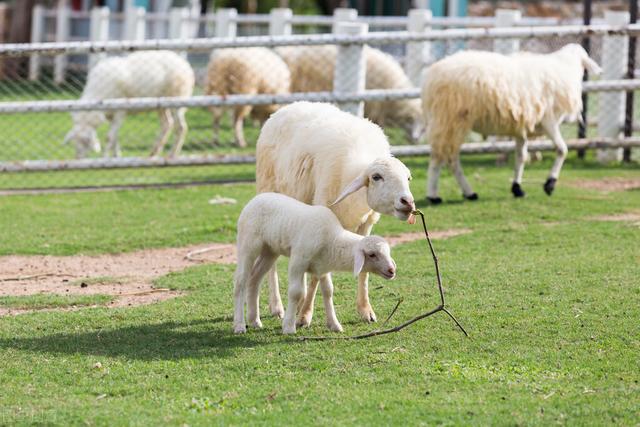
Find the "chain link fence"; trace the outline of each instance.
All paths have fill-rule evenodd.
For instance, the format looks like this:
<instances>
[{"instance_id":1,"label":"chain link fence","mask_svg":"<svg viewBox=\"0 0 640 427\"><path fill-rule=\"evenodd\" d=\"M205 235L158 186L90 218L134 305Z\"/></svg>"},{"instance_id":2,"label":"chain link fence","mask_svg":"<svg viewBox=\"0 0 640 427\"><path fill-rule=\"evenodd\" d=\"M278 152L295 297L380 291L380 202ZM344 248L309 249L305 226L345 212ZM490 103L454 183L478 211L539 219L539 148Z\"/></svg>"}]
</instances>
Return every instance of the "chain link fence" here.
<instances>
[{"instance_id":1,"label":"chain link fence","mask_svg":"<svg viewBox=\"0 0 640 427\"><path fill-rule=\"evenodd\" d=\"M4 72L0 84L0 189L165 184L253 179L253 155L261 124L280 105L300 99L337 102L347 109L363 107L364 115L383 126L394 147L416 144L423 127L418 88L423 67L462 48L508 52L523 50L545 54L589 36L593 58L605 66L604 81L624 78L629 30L610 27L564 27L516 28L526 20L517 20L506 28L487 30L487 21L478 22L467 29L432 30L439 23L423 13L396 20L371 20L369 34L361 26L337 25L348 30L341 33L330 16L296 20L285 16L284 25L274 31L273 17L228 14L229 21L206 17L181 21L161 20L152 34L163 38L180 28L189 36L221 36L220 29L231 22L238 27L224 30L242 37L220 38L150 40L81 42L73 39L55 44L0 46L0 61ZM588 137L616 137L622 127L625 91L609 87L606 93L592 92L589 97ZM429 147L419 148L397 148L399 154L426 154ZM576 138L576 124L562 127L566 139ZM136 26L121 15L123 29ZM411 33L387 31L410 28ZM45 21L60 19L44 14ZM78 15L77 20L92 18Z\"/></svg>"}]
</instances>

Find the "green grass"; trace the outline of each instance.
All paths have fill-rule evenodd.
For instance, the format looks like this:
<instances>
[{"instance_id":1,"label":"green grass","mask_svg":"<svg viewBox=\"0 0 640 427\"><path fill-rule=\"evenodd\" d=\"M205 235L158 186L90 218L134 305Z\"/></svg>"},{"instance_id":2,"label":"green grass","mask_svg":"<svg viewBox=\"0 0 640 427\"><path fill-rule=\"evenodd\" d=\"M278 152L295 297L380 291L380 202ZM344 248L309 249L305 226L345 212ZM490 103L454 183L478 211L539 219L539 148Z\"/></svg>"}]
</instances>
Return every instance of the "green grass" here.
<instances>
[{"instance_id":1,"label":"green grass","mask_svg":"<svg viewBox=\"0 0 640 427\"><path fill-rule=\"evenodd\" d=\"M32 309L34 310L48 308L61 308L77 306L105 305L114 300L114 296L97 294L91 295L67 295L45 294L36 294L24 296L4 296L0 297L0 307L19 309Z\"/></svg>"},{"instance_id":2,"label":"green grass","mask_svg":"<svg viewBox=\"0 0 640 427\"><path fill-rule=\"evenodd\" d=\"M640 417L640 319L637 308L640 302L640 227L632 223L597 221L595 216L639 210L640 190L604 193L570 187L570 181L611 176L639 177L639 165L605 168L571 158L552 198L541 192L550 160L526 168L525 199L515 200L509 195L511 168L496 168L491 157L468 157L464 161L465 170L481 200L464 204L451 175L442 174L443 206L423 207L432 230L460 227L473 229L472 233L436 242L449 306L471 334L467 340L444 314L435 315L399 333L362 341L301 342L281 335L279 322L263 314L264 329L235 337L231 332L233 266L204 265L160 278L155 285L185 291L185 296L152 305L126 309L91 308L72 312L47 312L0 318L0 425L268 425L284 423L302 425L549 425L636 425ZM114 252L208 241L233 241L237 213L254 192L252 184L167 190L10 197L0 199L0 253L61 254ZM399 323L438 304L433 267L424 241L419 241L393 248L399 276L392 282L372 277L371 300L379 318L385 318L400 297L405 299L391 323ZM355 311L355 282L347 273L335 275L336 312L348 335L375 328L360 322ZM413 190L416 197L424 197L425 158L406 160L414 173ZM374 230L380 234L420 230L386 217ZM311 328L300 333L315 335L326 334L320 301ZM209 206L206 201L216 194L238 198L238 205ZM282 294L286 296L286 262L280 261ZM264 288L260 307L267 313Z\"/></svg>"}]
</instances>

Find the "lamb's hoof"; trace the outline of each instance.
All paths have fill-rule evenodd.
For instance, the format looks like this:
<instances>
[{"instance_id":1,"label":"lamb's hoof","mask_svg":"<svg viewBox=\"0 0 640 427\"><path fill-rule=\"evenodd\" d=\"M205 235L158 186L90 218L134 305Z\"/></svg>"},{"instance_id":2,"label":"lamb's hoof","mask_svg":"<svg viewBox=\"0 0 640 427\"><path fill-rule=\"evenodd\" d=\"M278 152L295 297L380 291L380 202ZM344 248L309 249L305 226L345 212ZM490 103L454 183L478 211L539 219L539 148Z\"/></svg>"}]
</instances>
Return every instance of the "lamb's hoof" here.
<instances>
[{"instance_id":1,"label":"lamb's hoof","mask_svg":"<svg viewBox=\"0 0 640 427\"><path fill-rule=\"evenodd\" d=\"M376 316L371 306L366 306L368 307L359 307L358 310L360 316L365 322L369 323L376 322L377 320Z\"/></svg>"},{"instance_id":2,"label":"lamb's hoof","mask_svg":"<svg viewBox=\"0 0 640 427\"><path fill-rule=\"evenodd\" d=\"M338 322L334 323L327 323L327 327L330 331L335 332L343 332L343 329L340 323Z\"/></svg>"},{"instance_id":3,"label":"lamb's hoof","mask_svg":"<svg viewBox=\"0 0 640 427\"><path fill-rule=\"evenodd\" d=\"M550 178L552 177L548 178L544 185L544 190L547 195L551 196L555 188L555 183L556 185L557 179L555 178Z\"/></svg>"},{"instance_id":4,"label":"lamb's hoof","mask_svg":"<svg viewBox=\"0 0 640 427\"><path fill-rule=\"evenodd\" d=\"M465 195L463 196L466 200L473 201L477 201L479 197L477 193L473 193L469 195Z\"/></svg>"},{"instance_id":5,"label":"lamb's hoof","mask_svg":"<svg viewBox=\"0 0 640 427\"><path fill-rule=\"evenodd\" d=\"M258 319L251 322L250 321L250 325L252 328L261 329L263 328L263 325L260 319Z\"/></svg>"},{"instance_id":6,"label":"lamb's hoof","mask_svg":"<svg viewBox=\"0 0 640 427\"><path fill-rule=\"evenodd\" d=\"M427 197L428 202L432 205L438 205L442 203L442 198L438 197Z\"/></svg>"},{"instance_id":7,"label":"lamb's hoof","mask_svg":"<svg viewBox=\"0 0 640 427\"><path fill-rule=\"evenodd\" d=\"M296 333L296 329L295 322L294 324L289 326L283 325L283 327L282 331L284 335L289 335L294 334Z\"/></svg>"},{"instance_id":8,"label":"lamb's hoof","mask_svg":"<svg viewBox=\"0 0 640 427\"><path fill-rule=\"evenodd\" d=\"M511 191L514 197L519 198L524 197L526 193L523 191L519 183L515 182L513 182L511 189Z\"/></svg>"},{"instance_id":9,"label":"lamb's hoof","mask_svg":"<svg viewBox=\"0 0 640 427\"><path fill-rule=\"evenodd\" d=\"M271 315L277 318L282 319L284 316L284 309L281 303L280 305L272 306L270 304L270 311Z\"/></svg>"},{"instance_id":10,"label":"lamb's hoof","mask_svg":"<svg viewBox=\"0 0 640 427\"><path fill-rule=\"evenodd\" d=\"M296 326L299 327L309 327L311 324L312 318L311 314L307 313L306 314L299 316L299 317L296 322Z\"/></svg>"},{"instance_id":11,"label":"lamb's hoof","mask_svg":"<svg viewBox=\"0 0 640 427\"><path fill-rule=\"evenodd\" d=\"M234 325L234 333L237 334L245 334L247 329L245 324L237 324L239 325Z\"/></svg>"}]
</instances>

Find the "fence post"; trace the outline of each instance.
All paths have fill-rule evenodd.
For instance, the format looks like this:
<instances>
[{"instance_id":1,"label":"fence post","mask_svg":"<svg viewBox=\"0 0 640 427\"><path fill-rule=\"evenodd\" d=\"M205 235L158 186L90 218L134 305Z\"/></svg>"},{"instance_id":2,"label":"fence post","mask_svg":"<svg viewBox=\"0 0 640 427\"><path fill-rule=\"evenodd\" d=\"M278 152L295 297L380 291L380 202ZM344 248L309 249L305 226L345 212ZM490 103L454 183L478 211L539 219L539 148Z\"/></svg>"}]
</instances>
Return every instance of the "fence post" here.
<instances>
[{"instance_id":1,"label":"fence post","mask_svg":"<svg viewBox=\"0 0 640 427\"><path fill-rule=\"evenodd\" d=\"M133 7L125 10L124 34L124 40L144 40L146 35L146 10L142 7Z\"/></svg>"},{"instance_id":2,"label":"fence post","mask_svg":"<svg viewBox=\"0 0 640 427\"><path fill-rule=\"evenodd\" d=\"M495 16L495 27L511 27L516 25L521 19L521 13L519 10L503 9L497 9ZM519 51L520 47L520 41L517 39L495 39L493 46L494 52L505 54L510 54Z\"/></svg>"},{"instance_id":3,"label":"fence post","mask_svg":"<svg viewBox=\"0 0 640 427\"><path fill-rule=\"evenodd\" d=\"M430 60L430 54L431 44L428 42L411 42L407 44L405 68L408 76L413 84L417 87L421 86L421 79L422 71L425 66ZM429 24L432 18L432 11L425 9L413 9L409 11L408 20L408 31L411 33L419 33L428 32L431 28Z\"/></svg>"},{"instance_id":4,"label":"fence post","mask_svg":"<svg viewBox=\"0 0 640 427\"><path fill-rule=\"evenodd\" d=\"M292 25L291 20L293 16L292 10L288 8L275 8L270 10L269 25L269 35L273 36L286 35L292 35Z\"/></svg>"},{"instance_id":5,"label":"fence post","mask_svg":"<svg viewBox=\"0 0 640 427\"><path fill-rule=\"evenodd\" d=\"M237 10L233 8L222 8L218 9L215 15L215 36L219 38L231 38L236 37L237 31Z\"/></svg>"},{"instance_id":6,"label":"fence post","mask_svg":"<svg viewBox=\"0 0 640 427\"><path fill-rule=\"evenodd\" d=\"M624 137L629 137L633 135L634 112L634 91L628 91L626 94L626 98L624 132ZM628 43L627 72L626 78L634 80L636 59L636 36L630 36ZM638 14L638 0L629 1L630 24L634 24L637 22ZM628 162L632 160L632 148L625 148L623 151L623 161Z\"/></svg>"},{"instance_id":7,"label":"fence post","mask_svg":"<svg viewBox=\"0 0 640 427\"><path fill-rule=\"evenodd\" d=\"M97 41L108 41L109 37L109 21L110 11L108 7L94 7L90 13L90 41L94 42ZM98 61L106 56L106 53L89 54L89 69L93 68Z\"/></svg>"},{"instance_id":8,"label":"fence post","mask_svg":"<svg viewBox=\"0 0 640 427\"><path fill-rule=\"evenodd\" d=\"M588 100L588 94L583 91L582 98L583 109L581 115L583 120L578 123L578 138L586 138L588 126L588 109L589 105ZM590 25L592 16L592 0L583 0L583 25ZM590 38L587 36L582 38L581 44L587 53L589 54L591 50L591 45ZM579 149L577 152L577 157L583 160L586 154L586 149ZM588 81L588 74L585 69L583 81Z\"/></svg>"},{"instance_id":9,"label":"fence post","mask_svg":"<svg viewBox=\"0 0 640 427\"><path fill-rule=\"evenodd\" d=\"M56 27L55 42L62 42L67 41L70 33L70 20L71 18L70 14L71 10L66 4L62 3L62 5L56 9ZM54 60L54 81L57 85L64 81L67 62L67 56L62 54L56 56Z\"/></svg>"},{"instance_id":10,"label":"fence post","mask_svg":"<svg viewBox=\"0 0 640 427\"><path fill-rule=\"evenodd\" d=\"M337 33L337 25L342 22L353 22L357 21L358 17L358 12L356 9L348 8L336 8L333 14L333 18L332 33Z\"/></svg>"},{"instance_id":11,"label":"fence post","mask_svg":"<svg viewBox=\"0 0 640 427\"><path fill-rule=\"evenodd\" d=\"M38 43L43 41L43 36L45 13L44 15L45 9L43 5L35 5L32 12L31 43ZM36 80L39 78L40 68L40 55L36 54L31 54L29 62L29 80Z\"/></svg>"},{"instance_id":12,"label":"fence post","mask_svg":"<svg viewBox=\"0 0 640 427\"><path fill-rule=\"evenodd\" d=\"M417 9L430 9L429 0L414 0L413 3L414 8Z\"/></svg>"},{"instance_id":13,"label":"fence post","mask_svg":"<svg viewBox=\"0 0 640 427\"><path fill-rule=\"evenodd\" d=\"M365 88L366 74L366 65L364 51L364 46L361 44L352 44L348 45L339 45L337 55L334 71L334 92L341 94L358 94L363 92ZM337 35L365 35L368 31L368 25L364 23L344 22L340 22L335 25ZM346 102L339 105L342 110L349 112L359 117L363 117L364 113L364 102L360 101L354 102Z\"/></svg>"},{"instance_id":14,"label":"fence post","mask_svg":"<svg viewBox=\"0 0 640 427\"><path fill-rule=\"evenodd\" d=\"M625 106L625 92L604 92L599 94L598 129L598 137L619 137L624 120ZM603 36L602 57L602 80L611 80L625 78L628 52L628 36L610 36ZM605 21L607 25L618 26L629 24L630 17L629 12L605 11ZM600 163L605 163L622 160L623 149L619 148L613 149L598 149L596 153L597 158Z\"/></svg>"},{"instance_id":15,"label":"fence post","mask_svg":"<svg viewBox=\"0 0 640 427\"><path fill-rule=\"evenodd\" d=\"M169 39L176 39L180 40L189 38L190 27L190 12L188 8L184 7L171 7L169 14ZM186 59L187 56L187 51L183 51L178 54Z\"/></svg>"}]
</instances>

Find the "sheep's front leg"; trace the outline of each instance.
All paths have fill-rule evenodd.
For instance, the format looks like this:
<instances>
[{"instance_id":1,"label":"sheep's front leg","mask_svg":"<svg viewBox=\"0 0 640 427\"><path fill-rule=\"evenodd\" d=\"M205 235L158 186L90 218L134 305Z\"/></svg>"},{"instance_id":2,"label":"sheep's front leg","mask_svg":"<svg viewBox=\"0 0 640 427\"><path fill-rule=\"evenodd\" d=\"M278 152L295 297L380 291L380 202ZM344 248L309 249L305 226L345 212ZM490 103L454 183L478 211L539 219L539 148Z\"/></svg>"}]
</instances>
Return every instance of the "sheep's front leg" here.
<instances>
[{"instance_id":1,"label":"sheep's front leg","mask_svg":"<svg viewBox=\"0 0 640 427\"><path fill-rule=\"evenodd\" d=\"M522 190L521 185L524 168L525 163L527 154L527 142L522 138L516 138L515 156L514 179L512 184L511 191L514 197L519 198L525 196L525 192Z\"/></svg>"},{"instance_id":2,"label":"sheep's front leg","mask_svg":"<svg viewBox=\"0 0 640 427\"><path fill-rule=\"evenodd\" d=\"M468 200L474 201L478 199L478 195L473 191L466 178L463 172L459 156L451 165L452 172L455 177L457 182L463 193L463 197Z\"/></svg>"},{"instance_id":3,"label":"sheep's front leg","mask_svg":"<svg viewBox=\"0 0 640 427\"><path fill-rule=\"evenodd\" d=\"M567 146L561 134L559 125L560 121L544 120L542 123L543 128L556 146L556 157L548 178L543 187L546 194L550 196L553 192L563 164L568 152Z\"/></svg>"},{"instance_id":4,"label":"sheep's front leg","mask_svg":"<svg viewBox=\"0 0 640 427\"><path fill-rule=\"evenodd\" d=\"M236 143L238 146L242 148L247 146L247 144L244 136L243 127L244 118L251 112L252 106L237 106L234 111L234 128Z\"/></svg>"},{"instance_id":5,"label":"sheep's front leg","mask_svg":"<svg viewBox=\"0 0 640 427\"><path fill-rule=\"evenodd\" d=\"M432 204L438 204L442 203L442 199L438 195L438 186L439 178L442 166L442 162L435 160L432 156L430 159L428 171L427 196L428 201Z\"/></svg>"},{"instance_id":6,"label":"sheep's front leg","mask_svg":"<svg viewBox=\"0 0 640 427\"><path fill-rule=\"evenodd\" d=\"M214 146L220 145L220 137L219 139L221 118L223 113L223 109L219 107L211 107L210 109L212 116L212 125L213 137L212 142Z\"/></svg>"},{"instance_id":7,"label":"sheep's front leg","mask_svg":"<svg viewBox=\"0 0 640 427\"><path fill-rule=\"evenodd\" d=\"M113 116L108 134L108 145L105 154L111 153L111 157L121 157L121 152L118 140L118 134L121 127L124 121L126 113L122 111L117 111Z\"/></svg>"},{"instance_id":8,"label":"sheep's front leg","mask_svg":"<svg viewBox=\"0 0 640 427\"><path fill-rule=\"evenodd\" d=\"M150 155L153 157L159 155L167 141L171 130L173 127L174 121L172 115L168 109L162 109L158 111L161 124L161 130Z\"/></svg>"},{"instance_id":9,"label":"sheep's front leg","mask_svg":"<svg viewBox=\"0 0 640 427\"><path fill-rule=\"evenodd\" d=\"M338 320L336 315L335 310L333 303L333 285L330 273L320 277L320 283L323 296L323 300L326 316L326 323L329 330L336 332L342 332L343 328Z\"/></svg>"},{"instance_id":10,"label":"sheep's front leg","mask_svg":"<svg viewBox=\"0 0 640 427\"><path fill-rule=\"evenodd\" d=\"M306 327L310 325L312 320L314 308L315 297L319 281L318 277L312 276L307 288L306 298L305 299L299 314L298 316L297 325L299 327Z\"/></svg>"},{"instance_id":11,"label":"sheep's front leg","mask_svg":"<svg viewBox=\"0 0 640 427\"><path fill-rule=\"evenodd\" d=\"M172 158L176 157L180 152L184 143L188 129L188 127L185 116L186 112L186 108L179 108L173 112L174 117L177 124L176 139L169 156Z\"/></svg>"},{"instance_id":12,"label":"sheep's front leg","mask_svg":"<svg viewBox=\"0 0 640 427\"><path fill-rule=\"evenodd\" d=\"M296 315L298 306L304 301L306 295L305 274L306 268L301 267L301 262L291 258L289 266L289 278L288 299L288 303L283 321L283 334L295 334L296 330Z\"/></svg>"}]
</instances>

